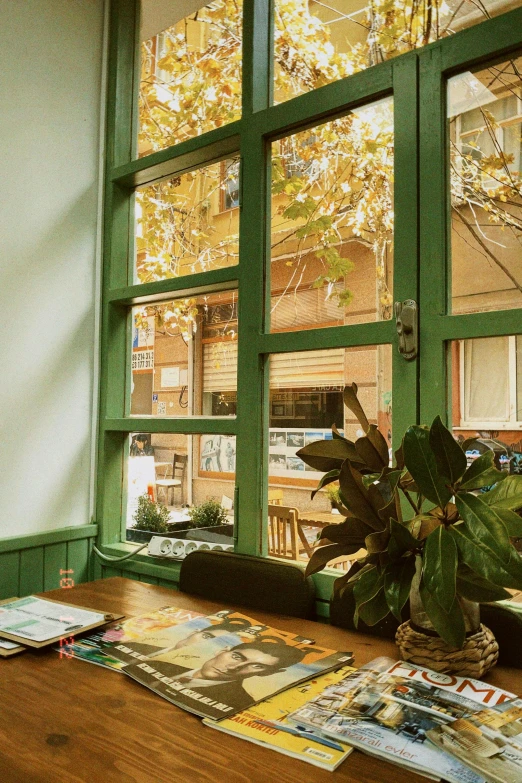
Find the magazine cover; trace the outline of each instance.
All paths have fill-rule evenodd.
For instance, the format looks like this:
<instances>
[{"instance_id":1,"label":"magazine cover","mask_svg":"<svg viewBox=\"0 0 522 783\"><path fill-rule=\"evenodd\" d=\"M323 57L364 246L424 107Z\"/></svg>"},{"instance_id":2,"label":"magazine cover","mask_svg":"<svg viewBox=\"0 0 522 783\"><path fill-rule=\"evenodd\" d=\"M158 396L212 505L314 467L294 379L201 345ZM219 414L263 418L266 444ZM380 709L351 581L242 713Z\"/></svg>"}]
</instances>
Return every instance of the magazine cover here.
<instances>
[{"instance_id":1,"label":"magazine cover","mask_svg":"<svg viewBox=\"0 0 522 783\"><path fill-rule=\"evenodd\" d=\"M187 623L199 617L204 617L200 613L169 606L112 624L104 630L76 640L72 643L56 648L62 656L74 657L115 670L120 671L127 663L142 660L145 656L129 646L140 640Z\"/></svg>"},{"instance_id":2,"label":"magazine cover","mask_svg":"<svg viewBox=\"0 0 522 783\"><path fill-rule=\"evenodd\" d=\"M297 683L352 662L352 655L312 645L300 637L265 626L245 628L233 632L228 624L226 632L205 640L192 641L184 647L177 646L140 663L127 666L124 672L174 704L203 717L218 719L232 715ZM235 613L228 613L227 622L235 617Z\"/></svg>"},{"instance_id":3,"label":"magazine cover","mask_svg":"<svg viewBox=\"0 0 522 783\"><path fill-rule=\"evenodd\" d=\"M335 770L351 752L352 748L310 731L301 732L286 721L286 716L320 693L325 687L336 683L354 669L350 667L344 667L334 672L330 672L295 686L248 709L218 722L207 719L203 721L207 726L307 762L327 770Z\"/></svg>"},{"instance_id":4,"label":"magazine cover","mask_svg":"<svg viewBox=\"0 0 522 783\"><path fill-rule=\"evenodd\" d=\"M416 665L384 658L378 658L324 691L305 705L291 714L288 720L295 726L319 730L326 736L346 742L364 751L418 772L456 783L483 783L487 778L466 766L457 758L441 751L430 738L430 731L478 712L486 705L494 706L514 697L514 695L473 679L441 674Z\"/></svg>"},{"instance_id":5,"label":"magazine cover","mask_svg":"<svg viewBox=\"0 0 522 783\"><path fill-rule=\"evenodd\" d=\"M460 718L449 724L442 724L428 732L428 738L441 749L453 755L481 775L490 783L520 783L522 779L522 699L515 699L478 712L465 718Z\"/></svg>"},{"instance_id":6,"label":"magazine cover","mask_svg":"<svg viewBox=\"0 0 522 783\"><path fill-rule=\"evenodd\" d=\"M157 623L141 629L133 638L120 639L110 646L110 655L126 664L135 663L169 649L181 649L182 647L218 637L233 630L239 629L245 632L256 633L264 627L248 616L231 610L225 610L206 616L200 613L172 608L169 617L161 618Z\"/></svg>"}]
</instances>

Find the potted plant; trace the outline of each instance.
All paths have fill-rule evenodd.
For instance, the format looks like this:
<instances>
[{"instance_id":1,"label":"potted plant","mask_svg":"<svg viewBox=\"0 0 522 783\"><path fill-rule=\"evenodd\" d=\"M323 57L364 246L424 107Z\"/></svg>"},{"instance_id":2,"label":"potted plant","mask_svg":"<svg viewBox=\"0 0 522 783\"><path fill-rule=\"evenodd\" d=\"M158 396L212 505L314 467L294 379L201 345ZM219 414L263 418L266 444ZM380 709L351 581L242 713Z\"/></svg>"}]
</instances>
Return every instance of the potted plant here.
<instances>
[{"instance_id":1,"label":"potted plant","mask_svg":"<svg viewBox=\"0 0 522 783\"><path fill-rule=\"evenodd\" d=\"M135 523L131 528L127 530L127 539L143 543L148 542L153 535L164 535L168 533L169 512L166 506L158 504L152 500L148 494L144 494L138 497L138 506L133 516Z\"/></svg>"},{"instance_id":2,"label":"potted plant","mask_svg":"<svg viewBox=\"0 0 522 783\"><path fill-rule=\"evenodd\" d=\"M233 544L233 523L230 522L225 509L219 502L214 499L210 499L192 508L188 512L191 520L190 523L192 530L188 531L184 537L188 539L197 540L217 544Z\"/></svg>"},{"instance_id":3,"label":"potted plant","mask_svg":"<svg viewBox=\"0 0 522 783\"><path fill-rule=\"evenodd\" d=\"M368 555L355 562L349 572L335 581L334 592L353 590L356 608L354 621L374 625L391 613L401 622L401 612L410 598L411 619L399 627L397 639L403 659L426 658L426 665L446 671L469 673L468 662L474 658L473 673L481 675L497 661L498 649L490 631L480 624L477 605L510 597L505 588L522 589L522 562L510 539L522 535L522 519L514 512L522 506L522 476L509 475L495 468L493 451L485 452L468 467L465 453L438 416L429 428L415 425L408 428L391 467L387 442L374 424L370 424L357 397L357 385L353 384L344 388L344 403L359 421L366 435L353 442L341 436L333 426L333 440L312 443L299 450L298 456L315 470L326 471L312 497L321 488L338 480L343 523L325 527L307 568L307 576L323 569L331 559L365 548Z\"/></svg>"}]
</instances>

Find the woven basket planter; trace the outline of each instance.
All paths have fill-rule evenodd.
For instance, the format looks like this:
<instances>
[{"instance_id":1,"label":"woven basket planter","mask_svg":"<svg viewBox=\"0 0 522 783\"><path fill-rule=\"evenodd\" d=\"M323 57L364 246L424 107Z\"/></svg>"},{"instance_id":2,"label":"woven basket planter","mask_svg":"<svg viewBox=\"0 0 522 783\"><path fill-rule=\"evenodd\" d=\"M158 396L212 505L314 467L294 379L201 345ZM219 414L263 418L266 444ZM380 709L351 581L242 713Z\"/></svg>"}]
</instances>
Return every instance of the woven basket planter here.
<instances>
[{"instance_id":1,"label":"woven basket planter","mask_svg":"<svg viewBox=\"0 0 522 783\"><path fill-rule=\"evenodd\" d=\"M438 672L480 678L497 663L499 650L498 645L491 631L485 626L481 624L477 632L468 636L462 649L456 649L449 646L438 636L432 636L415 630L411 627L410 620L399 626L396 635L396 642L400 651L401 658L405 661L430 668Z\"/></svg>"}]
</instances>

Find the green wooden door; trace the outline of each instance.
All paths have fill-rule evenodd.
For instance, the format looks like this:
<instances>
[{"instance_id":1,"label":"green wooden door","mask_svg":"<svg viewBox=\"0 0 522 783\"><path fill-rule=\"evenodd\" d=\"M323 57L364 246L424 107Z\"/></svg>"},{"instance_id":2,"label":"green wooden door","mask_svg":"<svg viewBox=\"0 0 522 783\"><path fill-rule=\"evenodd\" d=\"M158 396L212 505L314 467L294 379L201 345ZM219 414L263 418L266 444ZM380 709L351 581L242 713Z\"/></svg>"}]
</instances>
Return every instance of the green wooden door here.
<instances>
[{"instance_id":1,"label":"green wooden door","mask_svg":"<svg viewBox=\"0 0 522 783\"><path fill-rule=\"evenodd\" d=\"M420 421L430 423L436 415L445 413L457 437L489 436L519 448L521 411L517 399L517 336L522 326L522 268L520 206L520 70L522 14L520 9L461 33L457 38L438 42L419 54L420 213Z\"/></svg>"}]
</instances>

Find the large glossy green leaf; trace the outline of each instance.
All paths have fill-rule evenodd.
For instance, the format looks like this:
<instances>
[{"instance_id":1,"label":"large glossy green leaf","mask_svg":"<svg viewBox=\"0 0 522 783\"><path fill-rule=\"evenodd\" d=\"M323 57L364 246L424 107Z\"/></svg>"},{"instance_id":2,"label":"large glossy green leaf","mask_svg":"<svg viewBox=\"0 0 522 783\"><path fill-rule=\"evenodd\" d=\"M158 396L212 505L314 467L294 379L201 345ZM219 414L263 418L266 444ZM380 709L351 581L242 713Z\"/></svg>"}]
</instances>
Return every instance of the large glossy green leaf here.
<instances>
[{"instance_id":1,"label":"large glossy green leaf","mask_svg":"<svg viewBox=\"0 0 522 783\"><path fill-rule=\"evenodd\" d=\"M325 486L337 480L339 475L340 469L335 469L330 471L323 475L318 484L316 488L312 491L311 495L311 499L313 499L319 490Z\"/></svg>"},{"instance_id":2,"label":"large glossy green leaf","mask_svg":"<svg viewBox=\"0 0 522 783\"><path fill-rule=\"evenodd\" d=\"M364 486L361 477L359 473L353 469L348 461L342 464L339 479L340 489L343 501L354 516L364 521L374 530L381 530L385 527L378 515L378 511L372 504L368 491Z\"/></svg>"},{"instance_id":3,"label":"large glossy green leaf","mask_svg":"<svg viewBox=\"0 0 522 783\"><path fill-rule=\"evenodd\" d=\"M423 580L421 580L419 591L422 603L424 608L436 631L447 644L457 649L461 649L465 640L465 626L464 617L459 602L455 599L449 612L444 609L438 602L433 594L427 588Z\"/></svg>"},{"instance_id":4,"label":"large glossy green leaf","mask_svg":"<svg viewBox=\"0 0 522 783\"><path fill-rule=\"evenodd\" d=\"M510 537L522 537L522 519L518 514L511 510L494 505L491 507L502 521L506 528Z\"/></svg>"},{"instance_id":5,"label":"large glossy green leaf","mask_svg":"<svg viewBox=\"0 0 522 783\"><path fill-rule=\"evenodd\" d=\"M367 625L371 626L376 624L389 614L390 610L386 598L384 588L382 587L377 594L368 601L358 606L357 611L359 616Z\"/></svg>"},{"instance_id":6,"label":"large glossy green leaf","mask_svg":"<svg viewBox=\"0 0 522 783\"><path fill-rule=\"evenodd\" d=\"M307 565L305 575L309 576L322 570L331 560L344 555L349 555L358 551L359 545L348 546L341 544L330 544L315 549Z\"/></svg>"},{"instance_id":7,"label":"large glossy green leaf","mask_svg":"<svg viewBox=\"0 0 522 783\"><path fill-rule=\"evenodd\" d=\"M522 476L518 475L507 475L506 478L494 486L490 491L483 493L482 498L488 505L493 505L515 511L522 508Z\"/></svg>"},{"instance_id":8,"label":"large glossy green leaf","mask_svg":"<svg viewBox=\"0 0 522 783\"><path fill-rule=\"evenodd\" d=\"M389 528L382 531L377 531L367 535L364 544L369 554L386 551L390 536Z\"/></svg>"},{"instance_id":9,"label":"large glossy green leaf","mask_svg":"<svg viewBox=\"0 0 522 783\"><path fill-rule=\"evenodd\" d=\"M384 590L387 603L391 611L397 620L401 621L401 611L409 596L412 580L415 573L415 556L402 558L398 561L388 564L384 570Z\"/></svg>"},{"instance_id":10,"label":"large glossy green leaf","mask_svg":"<svg viewBox=\"0 0 522 783\"><path fill-rule=\"evenodd\" d=\"M489 506L477 496L467 492L459 493L455 497L456 506L470 533L475 536L486 546L493 551L496 557L502 562L508 562L510 544L508 532L503 522L495 512L493 507Z\"/></svg>"},{"instance_id":11,"label":"large glossy green leaf","mask_svg":"<svg viewBox=\"0 0 522 783\"><path fill-rule=\"evenodd\" d=\"M481 603L508 599L511 594L503 588L496 585L481 577L466 566L461 564L457 572L456 586L458 594L469 600Z\"/></svg>"},{"instance_id":12,"label":"large glossy green leaf","mask_svg":"<svg viewBox=\"0 0 522 783\"><path fill-rule=\"evenodd\" d=\"M379 472L389 464L389 458L388 445L382 434L374 424L370 424L366 436L356 440L355 447L360 457L371 470Z\"/></svg>"},{"instance_id":13,"label":"large glossy green leaf","mask_svg":"<svg viewBox=\"0 0 522 783\"><path fill-rule=\"evenodd\" d=\"M389 611L384 594L384 579L383 574L376 566L372 566L363 572L361 576L356 582L354 586L354 596L356 603L356 617L359 616L369 625L373 625L385 616Z\"/></svg>"},{"instance_id":14,"label":"large glossy green leaf","mask_svg":"<svg viewBox=\"0 0 522 783\"><path fill-rule=\"evenodd\" d=\"M452 494L446 485L446 480L439 474L434 455L429 442L430 433L427 428L415 425L408 429L404 437L403 446L405 463L408 470L422 494L434 504L443 508L451 500Z\"/></svg>"},{"instance_id":15,"label":"large glossy green leaf","mask_svg":"<svg viewBox=\"0 0 522 783\"><path fill-rule=\"evenodd\" d=\"M384 466L388 465L388 460L383 461L381 454L372 441L368 436L364 436L355 440L355 448L360 458L368 468L373 471L380 472ZM376 425L370 425L370 427L374 427Z\"/></svg>"},{"instance_id":16,"label":"large glossy green leaf","mask_svg":"<svg viewBox=\"0 0 522 783\"><path fill-rule=\"evenodd\" d=\"M390 541L388 547L388 555L394 560L402 557L405 552L414 551L419 547L419 543L412 535L408 528L404 525L392 518L390 521Z\"/></svg>"},{"instance_id":17,"label":"large glossy green leaf","mask_svg":"<svg viewBox=\"0 0 522 783\"><path fill-rule=\"evenodd\" d=\"M451 527L451 532L455 539L460 556L461 561L486 580L500 586L518 589L522 589L522 564L516 550L512 549L509 563L503 563L491 549L470 532L465 524L458 524Z\"/></svg>"},{"instance_id":18,"label":"large glossy green leaf","mask_svg":"<svg viewBox=\"0 0 522 783\"><path fill-rule=\"evenodd\" d=\"M343 393L343 398L344 404L355 416L361 425L365 433L369 428L369 423L357 396L358 388L356 383L353 383L349 386L345 386Z\"/></svg>"},{"instance_id":19,"label":"large glossy green leaf","mask_svg":"<svg viewBox=\"0 0 522 783\"><path fill-rule=\"evenodd\" d=\"M494 464L494 454L491 450L483 454L475 460L472 463L463 475L460 489L467 490L473 490L488 486L507 479L507 474L498 470Z\"/></svg>"},{"instance_id":20,"label":"large glossy green leaf","mask_svg":"<svg viewBox=\"0 0 522 783\"><path fill-rule=\"evenodd\" d=\"M320 440L309 444L298 451L297 454L304 462L317 471L326 472L341 468L342 463L348 458L360 463L360 459L352 442L338 439L333 440Z\"/></svg>"},{"instance_id":21,"label":"large glossy green leaf","mask_svg":"<svg viewBox=\"0 0 522 783\"><path fill-rule=\"evenodd\" d=\"M460 479L466 470L467 462L465 454L451 433L445 426L438 415L430 427L429 442L433 452L439 474L447 479L450 484L453 484Z\"/></svg>"},{"instance_id":22,"label":"large glossy green leaf","mask_svg":"<svg viewBox=\"0 0 522 783\"><path fill-rule=\"evenodd\" d=\"M440 524L426 539L423 552L423 578L426 589L430 592L445 611L449 612L455 599L456 589L456 576L458 557L457 548L453 536Z\"/></svg>"},{"instance_id":23,"label":"large glossy green leaf","mask_svg":"<svg viewBox=\"0 0 522 783\"><path fill-rule=\"evenodd\" d=\"M356 518L347 518L344 522L325 526L321 531L320 539L328 539L330 542L351 546L356 544L363 548L366 536L372 532L372 528L362 521Z\"/></svg>"}]
</instances>

